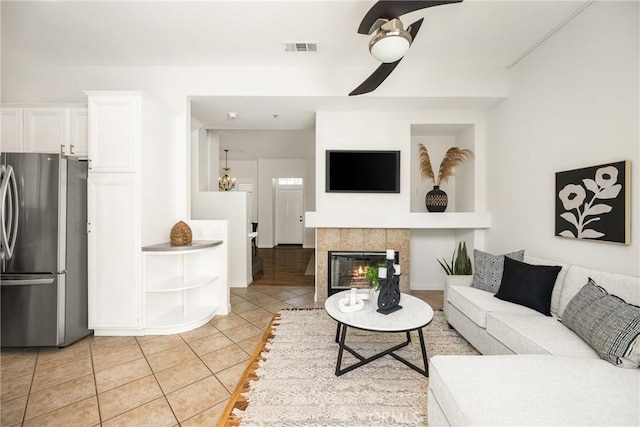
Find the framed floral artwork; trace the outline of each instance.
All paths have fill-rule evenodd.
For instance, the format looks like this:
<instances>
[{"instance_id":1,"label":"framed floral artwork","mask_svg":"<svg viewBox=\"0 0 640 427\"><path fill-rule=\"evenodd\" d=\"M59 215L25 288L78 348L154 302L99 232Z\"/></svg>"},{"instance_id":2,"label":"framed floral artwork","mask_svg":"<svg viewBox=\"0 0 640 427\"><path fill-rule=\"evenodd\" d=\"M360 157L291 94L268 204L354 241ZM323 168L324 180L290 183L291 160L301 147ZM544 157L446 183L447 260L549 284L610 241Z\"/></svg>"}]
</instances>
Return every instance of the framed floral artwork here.
<instances>
[{"instance_id":1,"label":"framed floral artwork","mask_svg":"<svg viewBox=\"0 0 640 427\"><path fill-rule=\"evenodd\" d=\"M556 172L555 235L563 237L604 241L626 244L630 244L630 160L617 162L561 172Z\"/></svg>"}]
</instances>

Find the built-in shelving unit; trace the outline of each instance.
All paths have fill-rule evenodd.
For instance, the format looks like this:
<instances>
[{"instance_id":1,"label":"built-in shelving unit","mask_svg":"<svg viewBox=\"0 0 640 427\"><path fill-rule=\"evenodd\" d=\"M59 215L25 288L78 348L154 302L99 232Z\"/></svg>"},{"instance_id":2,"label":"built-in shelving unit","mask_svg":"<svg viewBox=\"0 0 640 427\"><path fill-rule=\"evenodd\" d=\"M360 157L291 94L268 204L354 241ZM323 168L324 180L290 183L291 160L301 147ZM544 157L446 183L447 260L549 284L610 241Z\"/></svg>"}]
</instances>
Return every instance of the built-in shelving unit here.
<instances>
[{"instance_id":1,"label":"built-in shelving unit","mask_svg":"<svg viewBox=\"0 0 640 427\"><path fill-rule=\"evenodd\" d=\"M219 300L216 287L227 286L221 280L221 274L226 267L223 263L223 242L219 240L211 241L195 241L186 246L172 246L169 242L142 247L143 254L144 290L145 334L170 334L184 332L203 325L211 319L226 302Z\"/></svg>"}]
</instances>

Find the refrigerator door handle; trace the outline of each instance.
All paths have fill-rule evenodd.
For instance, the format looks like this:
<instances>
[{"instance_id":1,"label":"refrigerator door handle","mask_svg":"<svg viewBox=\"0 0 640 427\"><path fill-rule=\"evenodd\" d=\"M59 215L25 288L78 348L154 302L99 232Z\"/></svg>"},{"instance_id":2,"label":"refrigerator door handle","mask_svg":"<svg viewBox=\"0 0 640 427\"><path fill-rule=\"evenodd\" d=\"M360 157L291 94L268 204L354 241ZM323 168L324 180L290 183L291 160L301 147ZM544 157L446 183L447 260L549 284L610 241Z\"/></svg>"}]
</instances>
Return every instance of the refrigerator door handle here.
<instances>
[{"instance_id":1,"label":"refrigerator door handle","mask_svg":"<svg viewBox=\"0 0 640 427\"><path fill-rule=\"evenodd\" d=\"M2 178L0 185L0 198L2 213L2 223L0 235L3 250L2 255L3 259L10 259L13 255L17 237L19 210L17 182L12 165L2 165L0 175Z\"/></svg>"},{"instance_id":2,"label":"refrigerator door handle","mask_svg":"<svg viewBox=\"0 0 640 427\"><path fill-rule=\"evenodd\" d=\"M54 277L49 278L37 279L2 279L2 286L15 286L36 285L43 285L50 284L54 283L55 279Z\"/></svg>"},{"instance_id":3,"label":"refrigerator door handle","mask_svg":"<svg viewBox=\"0 0 640 427\"><path fill-rule=\"evenodd\" d=\"M8 213L7 211L7 206L9 194L10 177L8 168L4 165L0 165L0 207L1 211L0 238L0 246L2 250L1 256L2 260L10 258L9 240L7 226L11 227L12 217L6 218L7 214L11 216L13 214L11 206Z\"/></svg>"}]
</instances>

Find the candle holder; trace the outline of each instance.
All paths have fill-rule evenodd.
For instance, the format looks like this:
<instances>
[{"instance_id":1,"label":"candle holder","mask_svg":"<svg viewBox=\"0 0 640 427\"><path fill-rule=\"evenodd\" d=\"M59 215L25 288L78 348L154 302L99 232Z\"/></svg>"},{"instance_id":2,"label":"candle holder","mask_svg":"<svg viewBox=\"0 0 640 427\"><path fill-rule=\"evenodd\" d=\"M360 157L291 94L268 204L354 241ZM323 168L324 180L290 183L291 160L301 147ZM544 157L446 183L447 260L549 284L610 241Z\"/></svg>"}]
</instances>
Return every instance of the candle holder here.
<instances>
[{"instance_id":1,"label":"candle holder","mask_svg":"<svg viewBox=\"0 0 640 427\"><path fill-rule=\"evenodd\" d=\"M381 287L377 302L378 306L377 312L387 315L403 308L399 305L401 294L399 288L399 271L397 274L394 266L394 260L387 257L386 264L386 277L379 279Z\"/></svg>"}]
</instances>

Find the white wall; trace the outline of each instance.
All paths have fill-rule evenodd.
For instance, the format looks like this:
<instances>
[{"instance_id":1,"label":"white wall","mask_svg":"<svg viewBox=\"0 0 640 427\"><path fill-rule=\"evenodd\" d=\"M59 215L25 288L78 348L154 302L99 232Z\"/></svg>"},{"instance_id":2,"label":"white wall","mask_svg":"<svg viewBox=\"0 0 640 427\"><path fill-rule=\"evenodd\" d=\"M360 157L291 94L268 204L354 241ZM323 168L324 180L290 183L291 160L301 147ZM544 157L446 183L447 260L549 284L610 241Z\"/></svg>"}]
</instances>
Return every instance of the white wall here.
<instances>
[{"instance_id":1,"label":"white wall","mask_svg":"<svg viewBox=\"0 0 640 427\"><path fill-rule=\"evenodd\" d=\"M509 71L510 96L489 112L487 122L487 198L492 217L492 226L486 237L487 249L496 254L524 248L529 254L599 269L638 276L640 272L639 179L640 164L639 141L639 2L595 2ZM555 172L629 159L632 164L632 228L631 245L626 245L554 237Z\"/></svg>"},{"instance_id":2,"label":"white wall","mask_svg":"<svg viewBox=\"0 0 640 427\"><path fill-rule=\"evenodd\" d=\"M455 210L458 212L471 212L484 210L484 199L479 196L476 199L476 187L484 189L484 183L481 179L481 175L476 174L476 167L478 160L482 161L484 153L482 152L483 148L476 144L476 130L474 126L470 126L456 134L455 145L461 148L471 149L473 153L472 157L467 159L461 166L455 169L455 174L450 181L453 183L460 183L455 188L454 199L455 197Z\"/></svg>"},{"instance_id":3,"label":"white wall","mask_svg":"<svg viewBox=\"0 0 640 427\"><path fill-rule=\"evenodd\" d=\"M213 192L192 192L192 220L227 220L229 225L229 243L228 250L230 261L229 283L231 287L246 287L253 281L252 274L250 246L248 234L250 230L250 217L248 197L248 193L235 191L229 192L217 191Z\"/></svg>"},{"instance_id":4,"label":"white wall","mask_svg":"<svg viewBox=\"0 0 640 427\"><path fill-rule=\"evenodd\" d=\"M179 112L184 111L186 96L345 96L371 72L369 66L341 68L304 67L156 67L90 66L64 66L46 67L24 66L2 62L2 91L0 100L5 103L16 102L68 103L86 102L83 90L142 90L165 105ZM453 69L445 67L404 67L402 79L389 79L376 92L376 96L423 96L437 98L451 98L504 97L507 93L505 70L495 67L485 67L473 69Z\"/></svg>"}]
</instances>

